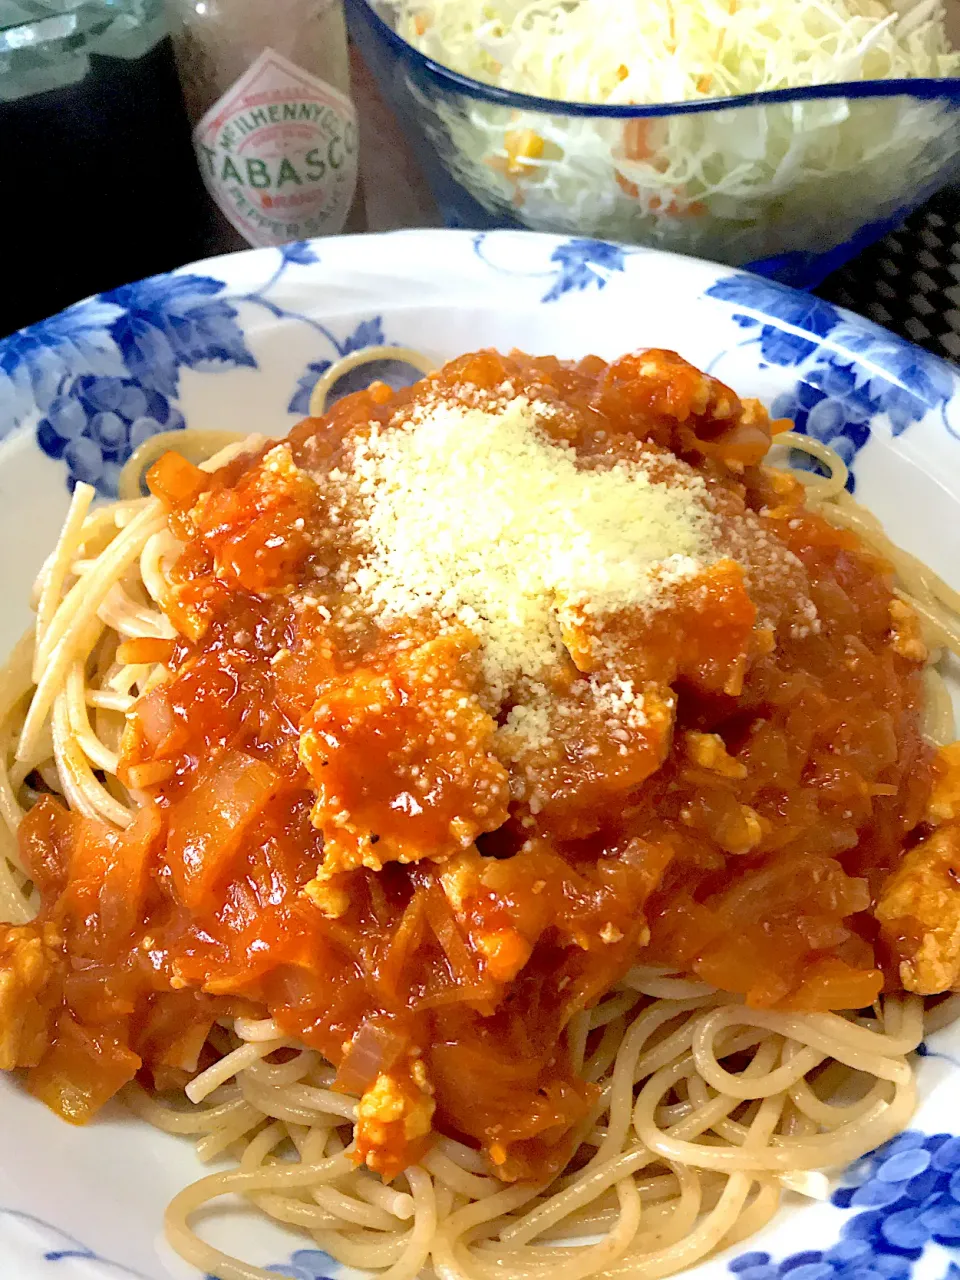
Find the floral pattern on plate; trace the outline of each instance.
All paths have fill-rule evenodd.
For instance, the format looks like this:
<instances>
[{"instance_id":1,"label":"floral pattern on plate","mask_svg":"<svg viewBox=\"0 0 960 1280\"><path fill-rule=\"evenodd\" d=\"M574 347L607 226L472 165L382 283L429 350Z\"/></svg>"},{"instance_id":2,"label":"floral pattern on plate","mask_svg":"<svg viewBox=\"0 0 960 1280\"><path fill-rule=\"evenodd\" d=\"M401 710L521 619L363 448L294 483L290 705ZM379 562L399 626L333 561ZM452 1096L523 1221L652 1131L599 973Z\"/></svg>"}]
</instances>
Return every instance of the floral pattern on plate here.
<instances>
[{"instance_id":1,"label":"floral pattern on plate","mask_svg":"<svg viewBox=\"0 0 960 1280\"><path fill-rule=\"evenodd\" d=\"M944 1253L943 1280L958 1280L960 1269L952 1259L960 1248L960 1138L947 1133L928 1135L909 1129L849 1168L830 1199L837 1208L856 1211L844 1221L837 1241L827 1247L799 1252L776 1262L767 1251L745 1252L729 1263L728 1269L741 1280L911 1280L921 1260L939 1252Z\"/></svg>"},{"instance_id":2,"label":"floral pattern on plate","mask_svg":"<svg viewBox=\"0 0 960 1280\"><path fill-rule=\"evenodd\" d=\"M0 343L0 538L5 540L3 647L9 648L28 621L29 585L52 544L68 502L65 481L90 476L108 496L123 460L141 435L212 423L281 434L305 411L314 380L339 356L372 341L413 345L439 361L485 345L578 356L595 350L607 358L644 346L670 346L830 442L854 463L859 491L909 546L950 572L960 499L957 447L960 382L949 366L845 312L775 284L712 264L591 241L514 232L417 231L292 245L222 258L98 296ZM8 1148L55 1156L0 1164L0 1276L26 1280L188 1277L190 1269L167 1263L156 1242L169 1190L203 1173L186 1145L125 1118L62 1132L13 1081L2 1079L0 1106ZM835 1205L787 1205L750 1254L737 1246L739 1270L771 1268L747 1280L852 1280L954 1280L955 1175L940 1167L953 1149L942 1135L918 1138L931 1163L916 1173L918 1144L888 1148L855 1169ZM919 1065L921 1109L914 1123L920 1133L951 1126L960 1093L956 1033L945 1032ZM251 1256L298 1280L329 1280L345 1272L301 1234L280 1239L250 1223ZM219 1247L231 1248L233 1223L201 1226ZM727 1258L719 1257L698 1272L707 1280L726 1274Z\"/></svg>"},{"instance_id":3,"label":"floral pattern on plate","mask_svg":"<svg viewBox=\"0 0 960 1280\"><path fill-rule=\"evenodd\" d=\"M719 280L706 290L706 296L736 305L733 320L752 335L744 345L757 344L764 360L779 367L797 369L800 374L793 389L776 396L770 407L772 416L792 419L796 430L810 435L837 451L848 467L870 438L872 419L884 414L895 437L933 411L938 412L947 431L960 440L960 432L946 411L955 390L955 378L947 363L869 322L851 317L831 304L767 279L739 272ZM714 371L723 359L722 355L713 362ZM853 472L847 486L854 490Z\"/></svg>"}]
</instances>

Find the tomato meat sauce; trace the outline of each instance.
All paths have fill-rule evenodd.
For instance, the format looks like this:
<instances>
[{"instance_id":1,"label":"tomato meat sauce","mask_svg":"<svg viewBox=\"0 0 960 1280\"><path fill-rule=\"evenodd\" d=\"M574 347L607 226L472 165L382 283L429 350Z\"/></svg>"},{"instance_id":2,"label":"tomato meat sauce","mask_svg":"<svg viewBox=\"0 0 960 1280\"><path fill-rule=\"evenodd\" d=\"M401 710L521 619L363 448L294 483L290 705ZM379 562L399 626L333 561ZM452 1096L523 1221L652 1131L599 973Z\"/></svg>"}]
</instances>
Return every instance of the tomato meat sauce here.
<instances>
[{"instance_id":1,"label":"tomato meat sauce","mask_svg":"<svg viewBox=\"0 0 960 1280\"><path fill-rule=\"evenodd\" d=\"M666 351L576 363L481 351L398 393L376 383L276 442L209 475L170 454L148 476L181 546L163 605L179 636L164 660L166 674L129 714L118 777L140 801L135 822L120 832L44 796L23 820L19 844L43 904L37 923L0 932L0 950L21 1014L20 1054L32 1091L69 1120L84 1121L135 1075L158 1091L177 1088L214 1059L208 1038L216 1023L240 1015L274 1018L282 1033L318 1050L338 1068L338 1087L359 1095L356 1156L389 1179L422 1154L436 1129L483 1149L503 1178L538 1177L562 1167L596 1090L572 1069L563 1029L640 963L692 975L763 1009L860 1009L900 982L898 944L917 928L898 916L884 932L874 912L885 882L921 834L937 765L921 734L923 651L901 642L891 568L856 538L805 509L801 484L764 464L772 429L764 411ZM427 614L383 621L363 611L341 567L358 563L364 549L345 540L328 488L357 434L383 429L427 400L498 394L505 384L558 409L548 425L587 467L598 458L637 458L700 478L726 541L724 554L668 589L658 610L614 610L602 631L587 612L565 618L562 650L525 737L509 700L484 705L482 652L472 628ZM609 689L596 674L613 650L619 662Z\"/></svg>"}]
</instances>

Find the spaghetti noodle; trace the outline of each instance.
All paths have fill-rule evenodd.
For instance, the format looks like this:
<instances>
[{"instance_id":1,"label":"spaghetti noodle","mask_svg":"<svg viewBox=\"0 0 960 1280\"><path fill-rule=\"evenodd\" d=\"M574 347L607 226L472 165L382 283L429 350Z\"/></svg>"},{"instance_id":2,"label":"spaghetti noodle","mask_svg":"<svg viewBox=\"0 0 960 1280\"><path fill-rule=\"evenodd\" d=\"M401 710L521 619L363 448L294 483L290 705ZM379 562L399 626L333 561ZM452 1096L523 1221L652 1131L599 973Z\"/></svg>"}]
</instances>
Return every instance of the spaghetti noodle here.
<instances>
[{"instance_id":1,"label":"spaghetti noodle","mask_svg":"<svg viewBox=\"0 0 960 1280\"><path fill-rule=\"evenodd\" d=\"M921 995L889 991L866 1013L751 1006L679 965L636 963L566 1022L558 1048L584 1096L561 1167L506 1183L498 1174L497 1150L446 1130L390 1183L352 1159L368 1094L359 1095L321 1052L255 1005L226 1009L154 1067L154 1089L130 1083L123 1094L134 1113L166 1132L192 1136L203 1161L231 1157L234 1167L204 1177L179 1193L167 1210L167 1237L184 1259L224 1280L268 1280L269 1273L212 1247L192 1230L190 1217L211 1200L236 1193L277 1221L303 1229L338 1261L396 1280L414 1280L428 1265L441 1280L586 1280L586 1276L667 1276L755 1232L774 1216L784 1189L821 1197L827 1188L821 1170L847 1164L903 1129L915 1108L911 1055L924 1033ZM0 918L19 924L32 918L45 888L16 839L25 815L46 792L61 795L73 812L125 835L129 841L173 771L167 760L130 757L128 718L167 684L178 632L171 620L176 566L183 560L182 530L159 497L127 497L108 507L92 507L93 490L79 484L58 542L36 582L36 630L20 642L0 681L0 810L5 840L0 867ZM926 672L926 733L937 744L954 740L950 701L934 666L945 648L960 654L960 596L911 556L890 545L877 521L845 492L846 469L836 453L804 436L785 432L773 443L812 454L828 475L802 474L809 509L858 536L895 569L897 595L919 615L930 657ZM234 483L263 455L263 441L229 442L183 431L174 443L210 473L224 467ZM350 368L399 353L393 348L356 353L327 371L310 407L319 418L331 387ZM134 458L123 492L137 495L153 454ZM931 1024L953 1015L949 1000L932 1011ZM883 804L898 787L878 782L875 791ZM428 372L429 363L407 351L398 354ZM704 734L688 739L702 754ZM0 1028L10 1012L0 1000Z\"/></svg>"}]
</instances>

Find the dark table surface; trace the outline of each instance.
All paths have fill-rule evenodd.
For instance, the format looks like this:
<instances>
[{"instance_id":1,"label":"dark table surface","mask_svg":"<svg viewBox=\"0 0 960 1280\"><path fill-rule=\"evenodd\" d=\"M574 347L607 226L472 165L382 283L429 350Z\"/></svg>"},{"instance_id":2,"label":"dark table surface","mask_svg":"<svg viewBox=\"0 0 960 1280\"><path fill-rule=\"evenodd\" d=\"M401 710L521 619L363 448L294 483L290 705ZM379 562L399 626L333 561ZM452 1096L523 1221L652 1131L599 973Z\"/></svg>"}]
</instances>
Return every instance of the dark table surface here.
<instances>
[{"instance_id":1,"label":"dark table surface","mask_svg":"<svg viewBox=\"0 0 960 1280\"><path fill-rule=\"evenodd\" d=\"M816 291L820 296L865 316L938 355L960 364L960 185L943 190L924 207L909 217L899 230L862 253L858 258L831 276Z\"/></svg>"}]
</instances>

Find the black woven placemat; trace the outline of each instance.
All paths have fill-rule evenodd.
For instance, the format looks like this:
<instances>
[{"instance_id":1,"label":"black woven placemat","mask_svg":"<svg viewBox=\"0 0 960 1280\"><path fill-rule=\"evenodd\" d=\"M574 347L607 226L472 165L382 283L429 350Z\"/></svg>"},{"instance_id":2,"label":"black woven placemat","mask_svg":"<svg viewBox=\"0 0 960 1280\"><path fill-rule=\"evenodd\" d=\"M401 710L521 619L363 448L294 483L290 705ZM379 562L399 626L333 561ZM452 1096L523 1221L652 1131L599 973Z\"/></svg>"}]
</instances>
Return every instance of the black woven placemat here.
<instances>
[{"instance_id":1,"label":"black woven placemat","mask_svg":"<svg viewBox=\"0 0 960 1280\"><path fill-rule=\"evenodd\" d=\"M820 296L865 316L942 357L960 364L960 185L939 192L927 205L910 216L899 230L862 253L858 258L831 276L816 291Z\"/></svg>"}]
</instances>

